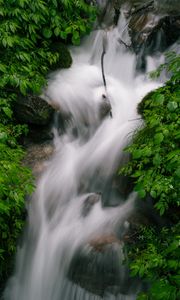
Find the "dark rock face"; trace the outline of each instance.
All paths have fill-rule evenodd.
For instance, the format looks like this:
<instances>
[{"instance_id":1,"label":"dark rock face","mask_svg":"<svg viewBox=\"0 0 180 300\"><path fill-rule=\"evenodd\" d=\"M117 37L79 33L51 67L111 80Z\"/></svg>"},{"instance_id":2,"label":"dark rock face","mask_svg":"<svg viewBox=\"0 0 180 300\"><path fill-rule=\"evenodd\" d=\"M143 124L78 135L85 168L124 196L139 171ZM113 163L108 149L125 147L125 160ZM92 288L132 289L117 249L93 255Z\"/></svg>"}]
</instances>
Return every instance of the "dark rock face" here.
<instances>
[{"instance_id":1,"label":"dark rock face","mask_svg":"<svg viewBox=\"0 0 180 300\"><path fill-rule=\"evenodd\" d=\"M156 51L162 51L164 50L175 42L176 42L179 37L180 31L180 18L177 16L159 16L152 12L142 12L131 16L129 24L129 30L131 37L133 49L138 53L144 49L145 54L151 54Z\"/></svg>"},{"instance_id":2,"label":"dark rock face","mask_svg":"<svg viewBox=\"0 0 180 300\"><path fill-rule=\"evenodd\" d=\"M71 281L89 292L104 298L104 296L109 295L128 295L134 292L136 293L138 279L130 279L129 274L128 268L121 264L122 254L122 246L120 241L116 237L112 235L113 236L105 236L95 240L91 241L87 249L79 249L72 260L68 274L68 277Z\"/></svg>"},{"instance_id":3,"label":"dark rock face","mask_svg":"<svg viewBox=\"0 0 180 300\"><path fill-rule=\"evenodd\" d=\"M56 70L60 68L69 68L71 66L72 62L72 58L70 53L67 47L63 44L59 42L55 42L57 43L53 43L51 47L51 51L54 53L58 53L59 57L58 61L52 65L50 66L49 66L51 70Z\"/></svg>"},{"instance_id":4,"label":"dark rock face","mask_svg":"<svg viewBox=\"0 0 180 300\"><path fill-rule=\"evenodd\" d=\"M29 167L33 170L32 171L36 178L40 176L43 171L45 170L46 166L46 161L52 156L53 152L53 146L51 143L45 142L46 143L42 143L38 144L32 143L26 146L26 154L24 159L23 162L24 165Z\"/></svg>"},{"instance_id":5,"label":"dark rock face","mask_svg":"<svg viewBox=\"0 0 180 300\"><path fill-rule=\"evenodd\" d=\"M176 0L172 1L170 6L170 1L166 0L162 1L152 1L129 1L128 18L129 16L129 33L131 38L132 44L132 48L137 55L137 70L145 70L146 66L146 56L151 55L155 53L164 51L178 40L180 35L180 4Z\"/></svg>"},{"instance_id":6,"label":"dark rock face","mask_svg":"<svg viewBox=\"0 0 180 300\"><path fill-rule=\"evenodd\" d=\"M179 15L180 13L180 1L178 0L156 0L155 3L155 5L157 9L160 13L166 13L174 15Z\"/></svg>"},{"instance_id":7,"label":"dark rock face","mask_svg":"<svg viewBox=\"0 0 180 300\"><path fill-rule=\"evenodd\" d=\"M109 100L106 96L106 95L103 94L102 97L103 99L100 105L99 111L99 115L100 119L102 119L106 117L107 115L111 113L111 104Z\"/></svg>"},{"instance_id":8,"label":"dark rock face","mask_svg":"<svg viewBox=\"0 0 180 300\"><path fill-rule=\"evenodd\" d=\"M25 123L29 125L29 131L27 136L23 138L22 143L26 150L26 155L24 159L23 164L31 168L33 172L33 174L37 177L44 171L45 167L45 163L53 153L53 147L52 143L53 135L51 132L51 124L54 112L54 109L44 100L37 96L33 95L28 95L25 97L20 96L17 102L15 109L15 113L16 117L20 123Z\"/></svg>"},{"instance_id":9,"label":"dark rock face","mask_svg":"<svg viewBox=\"0 0 180 300\"><path fill-rule=\"evenodd\" d=\"M101 194L99 193L92 193L94 194L90 194L85 200L83 204L82 211L82 216L85 217L89 214L93 207L95 203L99 202L101 199Z\"/></svg>"},{"instance_id":10,"label":"dark rock face","mask_svg":"<svg viewBox=\"0 0 180 300\"><path fill-rule=\"evenodd\" d=\"M48 124L51 122L54 111L54 110L46 101L39 97L34 95L28 95L24 97L20 96L16 104L15 110L15 114L20 123L23 123L36 125L43 126Z\"/></svg>"},{"instance_id":11,"label":"dark rock face","mask_svg":"<svg viewBox=\"0 0 180 300\"><path fill-rule=\"evenodd\" d=\"M135 52L137 56L137 70L145 71L146 67L146 56L165 51L179 39L180 33L180 0L112 0L110 1L103 1L104 5L101 15L101 22L102 26L111 27L109 26L117 25L120 13L122 6L125 15L127 19L128 29L131 41L131 45L127 45L124 43L124 45ZM110 22L106 15L109 15L109 11L111 11L111 15ZM120 38L120 42L124 42Z\"/></svg>"}]
</instances>

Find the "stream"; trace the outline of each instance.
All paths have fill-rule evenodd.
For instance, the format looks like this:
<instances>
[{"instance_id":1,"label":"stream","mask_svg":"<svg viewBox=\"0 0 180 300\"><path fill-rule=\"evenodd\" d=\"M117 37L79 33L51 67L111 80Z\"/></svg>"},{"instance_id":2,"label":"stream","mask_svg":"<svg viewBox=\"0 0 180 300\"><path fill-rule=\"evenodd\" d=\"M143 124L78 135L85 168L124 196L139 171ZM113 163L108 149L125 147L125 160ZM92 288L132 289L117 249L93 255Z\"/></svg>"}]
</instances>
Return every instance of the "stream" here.
<instances>
[{"instance_id":1,"label":"stream","mask_svg":"<svg viewBox=\"0 0 180 300\"><path fill-rule=\"evenodd\" d=\"M129 38L126 26L127 21L122 10L117 27L104 30L95 30L82 42L81 46L70 48L74 63L70 69L58 71L50 75L48 86L44 93L47 101L53 103L65 117L62 130L59 113L55 116L52 130L54 134L54 154L46 164L46 169L38 180L36 190L31 200L27 203L28 213L28 220L23 239L18 248L15 271L13 276L9 280L4 293L4 300L97 300L102 299L115 300L133 300L142 287L142 283L138 280L129 279L128 268L122 264L125 255L123 249L123 237L129 225L128 220L133 213L137 196L134 192L127 193L127 197L115 191L113 177L119 167L127 161L128 156L122 151L131 141L135 131L144 124L136 110L138 102L150 91L158 87L159 83L150 81L146 75L136 73L136 57L119 41L119 37L128 45ZM103 38L106 45L106 53L104 57L104 67L106 79L106 88L104 87L101 66L101 59ZM149 56L147 60L147 71L155 69L159 61Z\"/></svg>"}]
</instances>

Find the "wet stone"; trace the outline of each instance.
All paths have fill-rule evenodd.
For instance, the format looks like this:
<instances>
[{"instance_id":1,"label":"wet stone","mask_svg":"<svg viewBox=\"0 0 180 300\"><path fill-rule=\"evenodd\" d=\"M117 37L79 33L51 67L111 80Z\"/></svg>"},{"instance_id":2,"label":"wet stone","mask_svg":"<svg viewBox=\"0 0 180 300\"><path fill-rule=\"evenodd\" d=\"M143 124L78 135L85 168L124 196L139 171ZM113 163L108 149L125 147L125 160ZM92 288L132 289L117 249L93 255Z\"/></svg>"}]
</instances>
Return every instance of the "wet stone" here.
<instances>
[{"instance_id":1,"label":"wet stone","mask_svg":"<svg viewBox=\"0 0 180 300\"><path fill-rule=\"evenodd\" d=\"M79 249L75 255L71 263L68 274L68 277L71 281L90 293L97 295L106 299L106 296L111 295L118 296L118 294L124 295L128 295L136 291L138 279L131 279L129 276L129 269L122 264L122 244L116 237L112 235L113 236L105 236L98 239L90 242L85 249Z\"/></svg>"},{"instance_id":2,"label":"wet stone","mask_svg":"<svg viewBox=\"0 0 180 300\"><path fill-rule=\"evenodd\" d=\"M20 121L18 122L34 125L42 126L47 125L51 123L54 112L54 110L46 101L39 97L35 95L30 95L30 94L23 97L24 96L19 96L19 97L16 104L15 110L16 118Z\"/></svg>"},{"instance_id":3,"label":"wet stone","mask_svg":"<svg viewBox=\"0 0 180 300\"><path fill-rule=\"evenodd\" d=\"M83 205L81 213L83 217L85 217L89 214L93 207L95 203L99 202L101 199L101 193L92 193L94 194L90 194L85 200L83 204Z\"/></svg>"}]
</instances>

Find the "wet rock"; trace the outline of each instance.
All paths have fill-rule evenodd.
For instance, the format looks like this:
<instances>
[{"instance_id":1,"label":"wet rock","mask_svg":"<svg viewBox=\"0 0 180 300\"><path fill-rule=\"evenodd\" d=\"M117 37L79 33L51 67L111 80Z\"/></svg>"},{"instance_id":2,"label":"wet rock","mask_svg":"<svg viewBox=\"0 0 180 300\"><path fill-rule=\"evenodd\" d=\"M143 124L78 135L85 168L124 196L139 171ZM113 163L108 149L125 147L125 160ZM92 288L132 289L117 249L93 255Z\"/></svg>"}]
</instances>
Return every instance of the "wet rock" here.
<instances>
[{"instance_id":1,"label":"wet rock","mask_svg":"<svg viewBox=\"0 0 180 300\"><path fill-rule=\"evenodd\" d=\"M114 235L104 235L106 236L101 236L94 239L89 242L89 245L96 251L100 252L104 251L107 246L110 245L115 244L119 244L122 242Z\"/></svg>"},{"instance_id":2,"label":"wet rock","mask_svg":"<svg viewBox=\"0 0 180 300\"><path fill-rule=\"evenodd\" d=\"M43 126L49 124L51 121L53 116L54 110L46 101L39 97L35 95L28 95L24 96L19 96L19 97L16 104L15 111L16 118L18 119L20 123L23 123L36 125Z\"/></svg>"},{"instance_id":3,"label":"wet rock","mask_svg":"<svg viewBox=\"0 0 180 300\"><path fill-rule=\"evenodd\" d=\"M90 194L85 200L83 204L82 211L82 213L81 211L83 217L85 217L89 214L92 209L94 205L95 204L101 200L101 193L92 193L94 194Z\"/></svg>"},{"instance_id":4,"label":"wet rock","mask_svg":"<svg viewBox=\"0 0 180 300\"><path fill-rule=\"evenodd\" d=\"M143 54L146 55L152 54L155 52L164 50L171 45L176 42L179 37L180 31L180 18L178 17L166 16L162 17L157 15L153 13L147 13L142 15L134 15L131 19L129 25L129 31L131 36L132 44L135 52L138 53L143 50Z\"/></svg>"},{"instance_id":5,"label":"wet rock","mask_svg":"<svg viewBox=\"0 0 180 300\"><path fill-rule=\"evenodd\" d=\"M178 41L180 34L180 4L179 0L144 0L146 1L138 0L118 0L116 1L112 1L115 13L114 21L115 19L115 25L118 23L119 13L122 7L123 8L123 12L127 20L127 27L130 35L131 43L127 45L119 37L119 41L130 50L135 52L137 56L137 70L146 71L146 57L153 54L164 51Z\"/></svg>"},{"instance_id":6,"label":"wet rock","mask_svg":"<svg viewBox=\"0 0 180 300\"><path fill-rule=\"evenodd\" d=\"M129 10L129 23L128 27L132 43L132 47L134 51L137 55L137 69L142 70L146 70L146 56L151 55L155 53L165 51L169 47L175 43L178 39L180 35L180 9L178 4L177 9L173 14L173 10L167 5L160 5L160 1L145 1L145 3L141 4L135 1L135 3L131 2L131 6ZM171 1L175 4L176 1ZM163 1L164 3L169 1ZM164 8L162 11L162 7Z\"/></svg>"},{"instance_id":7,"label":"wet rock","mask_svg":"<svg viewBox=\"0 0 180 300\"><path fill-rule=\"evenodd\" d=\"M52 156L53 152L54 149L52 144L47 142L40 144L30 144L27 146L26 147L26 155L23 161L23 164L31 168L35 177L37 177L44 171L46 167L46 163L48 159Z\"/></svg>"},{"instance_id":8,"label":"wet rock","mask_svg":"<svg viewBox=\"0 0 180 300\"><path fill-rule=\"evenodd\" d=\"M119 259L118 254L115 250L114 247L109 245L109 247L105 247L103 252L97 251L91 247L88 252L84 251L83 249L73 257L68 276L72 281L79 285L83 288L94 294L102 296L107 288L111 286L118 286L119 282L119 265L115 262Z\"/></svg>"},{"instance_id":9,"label":"wet rock","mask_svg":"<svg viewBox=\"0 0 180 300\"><path fill-rule=\"evenodd\" d=\"M99 114L100 119L104 119L107 115L110 115L111 111L111 104L109 100L106 95L103 94L102 97L102 102L100 103Z\"/></svg>"},{"instance_id":10,"label":"wet rock","mask_svg":"<svg viewBox=\"0 0 180 300\"><path fill-rule=\"evenodd\" d=\"M58 61L56 62L52 65L52 64L49 66L51 70L57 70L59 68L69 68L71 66L72 62L72 58L70 53L67 47L63 43L59 42L53 42L52 47L51 45L51 50L54 54L57 53L58 55Z\"/></svg>"},{"instance_id":11,"label":"wet rock","mask_svg":"<svg viewBox=\"0 0 180 300\"><path fill-rule=\"evenodd\" d=\"M100 237L89 242L89 244L85 248L79 249L73 258L70 266L68 274L68 278L74 283L93 294L103 297L108 294L115 295L121 294L128 295L136 291L137 287L137 279L131 279L129 276L129 271L127 267L122 264L123 253L122 252L122 245L120 241L113 235L106 236Z\"/></svg>"},{"instance_id":12,"label":"wet rock","mask_svg":"<svg viewBox=\"0 0 180 300\"><path fill-rule=\"evenodd\" d=\"M180 1L178 0L156 0L154 1L155 3L155 7L159 13L165 13L171 15L180 15Z\"/></svg>"}]
</instances>

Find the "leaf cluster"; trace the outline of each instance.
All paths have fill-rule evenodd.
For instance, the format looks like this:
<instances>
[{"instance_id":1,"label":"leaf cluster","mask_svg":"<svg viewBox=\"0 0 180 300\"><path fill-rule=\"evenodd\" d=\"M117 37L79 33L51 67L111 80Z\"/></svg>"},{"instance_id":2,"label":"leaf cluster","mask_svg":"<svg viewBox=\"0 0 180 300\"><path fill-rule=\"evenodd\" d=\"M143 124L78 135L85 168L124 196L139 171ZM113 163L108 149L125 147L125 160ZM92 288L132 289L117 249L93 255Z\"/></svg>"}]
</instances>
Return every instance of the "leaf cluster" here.
<instances>
[{"instance_id":1,"label":"leaf cluster","mask_svg":"<svg viewBox=\"0 0 180 300\"><path fill-rule=\"evenodd\" d=\"M143 278L151 284L151 287L148 294L142 293L138 296L138 300L152 300L174 300L179 299L180 295L180 267L179 258L180 250L179 252L180 227L180 223L172 228L162 228L158 235L155 228L148 228L144 227L140 228L139 236L137 242L138 247L130 248L129 254L129 258L132 260L131 265L131 276L137 276Z\"/></svg>"},{"instance_id":2,"label":"leaf cluster","mask_svg":"<svg viewBox=\"0 0 180 300\"><path fill-rule=\"evenodd\" d=\"M179 200L180 194L179 184L180 176L180 150L179 146L180 136L180 121L179 117L180 113L180 94L179 85L169 81L166 85L152 92L146 96L140 104L138 108L144 119L144 124L135 136L133 142L126 150L130 153L132 158L129 163L121 172L122 172L133 177L135 182L135 189L141 198L145 198L147 194L150 194L154 201L156 207L162 216L167 211L170 205L176 207L180 204Z\"/></svg>"},{"instance_id":3,"label":"leaf cluster","mask_svg":"<svg viewBox=\"0 0 180 300\"><path fill-rule=\"evenodd\" d=\"M131 156L129 163L122 169L118 172L132 177L134 180L134 189L145 202L150 195L153 202L154 208L158 211L161 218L165 218L167 226L160 229L151 225L138 229L138 237L135 243L128 246L129 250L130 266L132 276L139 276L150 283L150 289L146 292L142 293L138 296L138 300L175 300L180 298L179 290L180 286L180 266L178 261L179 255L179 244L180 238L179 233L180 225L178 215L178 210L180 202L180 120L180 91L179 87L180 81L180 56L171 53L167 55L167 62L158 69L153 75L159 75L164 68L170 73L171 77L163 86L145 96L141 103L138 106L138 111L141 115L143 119L143 124L137 131L134 136L132 144L125 149Z\"/></svg>"},{"instance_id":4,"label":"leaf cluster","mask_svg":"<svg viewBox=\"0 0 180 300\"><path fill-rule=\"evenodd\" d=\"M24 212L25 214L24 202L25 196L30 195L33 189L33 178L30 170L22 165L22 160L24 156L24 151L17 143L17 139L23 132L27 132L27 127L20 125L13 126L12 124L5 125L0 122L0 154L1 152L0 161L0 261L1 259L0 275L1 283L6 278L10 270L10 260L15 252L16 248L17 239L22 229L24 222ZM9 108L3 105L4 110L10 118L11 114Z\"/></svg>"},{"instance_id":5,"label":"leaf cluster","mask_svg":"<svg viewBox=\"0 0 180 300\"><path fill-rule=\"evenodd\" d=\"M21 135L27 133L27 126L23 125L18 125L13 114L13 109L20 94L25 96L27 94L39 94L42 88L46 83L46 76L49 71L59 68L66 68L71 66L72 59L66 45L70 43L77 45L80 43L80 38L91 30L96 14L95 8L82 0L0 0L0 110L0 213L0 281L5 280L10 268L9 261L14 253L16 248L16 240L20 232L23 225L24 203L25 196L30 194L33 188L32 177L30 170L22 166L22 159L25 153L19 145L19 139Z\"/></svg>"},{"instance_id":6,"label":"leaf cluster","mask_svg":"<svg viewBox=\"0 0 180 300\"><path fill-rule=\"evenodd\" d=\"M0 0L0 53L1 57L0 68L0 88L7 89L11 88L20 89L21 93L24 94L29 91L36 93L40 92L42 87L45 83L45 77L49 69L53 69L59 65L61 68L61 59L63 65L69 67L72 61L63 61L67 58L63 57L62 49L53 50L53 43L63 41L66 43L71 42L76 45L79 44L81 36L89 32L95 17L95 9L81 0L71 1L73 0L34 0L30 1L26 0Z\"/></svg>"}]
</instances>

